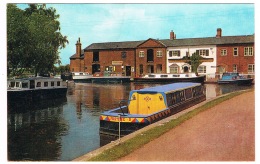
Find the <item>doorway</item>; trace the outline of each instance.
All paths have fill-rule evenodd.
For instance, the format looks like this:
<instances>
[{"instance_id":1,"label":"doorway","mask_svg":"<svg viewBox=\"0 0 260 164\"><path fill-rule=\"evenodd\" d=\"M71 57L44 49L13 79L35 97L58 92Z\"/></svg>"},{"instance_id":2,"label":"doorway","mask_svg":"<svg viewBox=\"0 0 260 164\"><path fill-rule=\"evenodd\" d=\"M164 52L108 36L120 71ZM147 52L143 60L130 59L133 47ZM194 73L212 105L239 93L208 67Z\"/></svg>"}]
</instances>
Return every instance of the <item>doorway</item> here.
<instances>
[{"instance_id":1,"label":"doorway","mask_svg":"<svg viewBox=\"0 0 260 164\"><path fill-rule=\"evenodd\" d=\"M126 76L131 76L131 66L126 66Z\"/></svg>"}]
</instances>

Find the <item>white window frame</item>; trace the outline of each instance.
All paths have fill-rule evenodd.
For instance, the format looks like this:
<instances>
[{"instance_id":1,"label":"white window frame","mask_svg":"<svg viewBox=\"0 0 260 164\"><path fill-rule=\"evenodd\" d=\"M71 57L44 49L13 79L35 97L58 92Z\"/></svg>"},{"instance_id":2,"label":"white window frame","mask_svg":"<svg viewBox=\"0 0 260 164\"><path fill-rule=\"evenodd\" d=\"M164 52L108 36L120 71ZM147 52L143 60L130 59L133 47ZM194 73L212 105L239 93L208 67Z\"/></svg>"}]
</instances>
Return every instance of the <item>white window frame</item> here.
<instances>
[{"instance_id":1,"label":"white window frame","mask_svg":"<svg viewBox=\"0 0 260 164\"><path fill-rule=\"evenodd\" d=\"M233 56L238 56L239 54L238 47L234 47L233 50ZM236 53L236 54L235 55L235 53Z\"/></svg>"},{"instance_id":2,"label":"white window frame","mask_svg":"<svg viewBox=\"0 0 260 164\"><path fill-rule=\"evenodd\" d=\"M197 72L200 73L206 73L206 68L208 68L204 65L200 65L197 69Z\"/></svg>"},{"instance_id":3,"label":"white window frame","mask_svg":"<svg viewBox=\"0 0 260 164\"><path fill-rule=\"evenodd\" d=\"M181 51L179 50L172 50L170 51L169 52L169 57L180 57L181 55Z\"/></svg>"},{"instance_id":4,"label":"white window frame","mask_svg":"<svg viewBox=\"0 0 260 164\"><path fill-rule=\"evenodd\" d=\"M237 65L235 64L233 64L233 72L235 72L236 74L237 70Z\"/></svg>"},{"instance_id":5,"label":"white window frame","mask_svg":"<svg viewBox=\"0 0 260 164\"><path fill-rule=\"evenodd\" d=\"M144 57L144 51L139 51L139 57Z\"/></svg>"},{"instance_id":6,"label":"white window frame","mask_svg":"<svg viewBox=\"0 0 260 164\"><path fill-rule=\"evenodd\" d=\"M171 66L170 69L170 73L174 74L175 73L179 73L178 70L179 67L177 66Z\"/></svg>"},{"instance_id":7,"label":"white window frame","mask_svg":"<svg viewBox=\"0 0 260 164\"><path fill-rule=\"evenodd\" d=\"M156 52L157 57L162 57L162 51L160 50Z\"/></svg>"},{"instance_id":8,"label":"white window frame","mask_svg":"<svg viewBox=\"0 0 260 164\"><path fill-rule=\"evenodd\" d=\"M227 49L221 49L221 53L220 51L221 54L219 55L223 56L227 56Z\"/></svg>"},{"instance_id":9,"label":"white window frame","mask_svg":"<svg viewBox=\"0 0 260 164\"><path fill-rule=\"evenodd\" d=\"M255 69L254 64L248 64L248 73L254 73L255 71Z\"/></svg>"},{"instance_id":10,"label":"white window frame","mask_svg":"<svg viewBox=\"0 0 260 164\"><path fill-rule=\"evenodd\" d=\"M253 56L253 47L244 47L244 56Z\"/></svg>"}]
</instances>

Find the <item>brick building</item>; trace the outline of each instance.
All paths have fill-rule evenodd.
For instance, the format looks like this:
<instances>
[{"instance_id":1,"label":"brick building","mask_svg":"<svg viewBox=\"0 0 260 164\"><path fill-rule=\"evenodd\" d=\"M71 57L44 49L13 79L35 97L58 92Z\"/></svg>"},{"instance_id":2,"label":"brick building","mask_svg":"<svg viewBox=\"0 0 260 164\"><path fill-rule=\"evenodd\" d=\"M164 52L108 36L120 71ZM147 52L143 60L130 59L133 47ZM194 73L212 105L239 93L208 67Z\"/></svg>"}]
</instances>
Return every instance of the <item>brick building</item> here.
<instances>
[{"instance_id":1,"label":"brick building","mask_svg":"<svg viewBox=\"0 0 260 164\"><path fill-rule=\"evenodd\" d=\"M222 29L218 29L217 39L219 39L217 45L217 65L218 69L217 71L218 73L229 72L237 72L247 74L254 74L255 70L254 69L255 62L254 43L254 35L242 36L228 36L222 37L221 30Z\"/></svg>"},{"instance_id":2,"label":"brick building","mask_svg":"<svg viewBox=\"0 0 260 164\"><path fill-rule=\"evenodd\" d=\"M143 74L152 73L176 73L191 72L191 65L189 65L183 57L192 55L194 53L199 53L203 58L202 63L197 70L201 74L211 74L227 72L238 72L248 74L254 74L254 35L234 36L222 36L222 29L218 28L216 36L203 38L198 38L176 39L176 36L172 30L170 33L170 38L161 40L149 39L142 41L109 42L105 43L94 43L85 48L83 53L81 47L80 38L76 44L76 53L70 57L70 66L71 72L87 72L94 75L114 76L116 75L137 77Z\"/></svg>"}]
</instances>

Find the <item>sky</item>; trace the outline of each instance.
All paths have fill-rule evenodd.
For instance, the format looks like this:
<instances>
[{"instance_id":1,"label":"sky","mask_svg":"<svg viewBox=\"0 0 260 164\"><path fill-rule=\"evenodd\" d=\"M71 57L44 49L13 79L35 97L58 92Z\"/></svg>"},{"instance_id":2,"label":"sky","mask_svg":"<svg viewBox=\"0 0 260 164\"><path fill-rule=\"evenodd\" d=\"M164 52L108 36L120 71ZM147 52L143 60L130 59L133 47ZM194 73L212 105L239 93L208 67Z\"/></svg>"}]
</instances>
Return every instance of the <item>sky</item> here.
<instances>
[{"instance_id":1,"label":"sky","mask_svg":"<svg viewBox=\"0 0 260 164\"><path fill-rule=\"evenodd\" d=\"M177 39L185 38L208 37L215 37L217 28L222 28L222 36L245 35L251 35L255 33L255 23L254 19L255 5L251 3L238 4L230 3L216 3L212 4L200 3L165 3L126 3L79 3L65 3L47 3L47 8L53 7L60 16L59 20L60 22L61 32L63 36L67 36L69 41L65 49L60 50L60 57L63 65L69 64L70 60L69 57L76 53L76 47L75 45L79 37L81 41L83 49L93 43L106 42L134 41L141 40L146 40L150 38L157 39L169 39L171 29L175 33ZM17 6L22 9L28 7L28 5L18 3Z\"/></svg>"}]
</instances>

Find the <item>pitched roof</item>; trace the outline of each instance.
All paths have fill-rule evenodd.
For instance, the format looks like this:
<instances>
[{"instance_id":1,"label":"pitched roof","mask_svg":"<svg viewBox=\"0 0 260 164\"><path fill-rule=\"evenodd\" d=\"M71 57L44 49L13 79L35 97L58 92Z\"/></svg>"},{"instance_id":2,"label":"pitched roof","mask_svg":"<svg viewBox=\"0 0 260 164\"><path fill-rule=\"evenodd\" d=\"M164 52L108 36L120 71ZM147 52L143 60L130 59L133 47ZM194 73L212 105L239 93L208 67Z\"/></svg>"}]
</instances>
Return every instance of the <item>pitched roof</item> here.
<instances>
[{"instance_id":1,"label":"pitched roof","mask_svg":"<svg viewBox=\"0 0 260 164\"><path fill-rule=\"evenodd\" d=\"M162 40L160 41L165 44L167 48L168 47L171 47L186 46L206 45L216 45L229 44L233 44L250 43L254 43L254 35L245 35L243 36L223 36L219 38L214 37L200 38L194 38L176 39L172 40L168 39Z\"/></svg>"},{"instance_id":2,"label":"pitched roof","mask_svg":"<svg viewBox=\"0 0 260 164\"><path fill-rule=\"evenodd\" d=\"M97 43L93 43L84 49L84 51L93 50L99 50L116 49L126 49L135 48L144 41L125 41L123 42L113 42Z\"/></svg>"},{"instance_id":3,"label":"pitched roof","mask_svg":"<svg viewBox=\"0 0 260 164\"><path fill-rule=\"evenodd\" d=\"M206 45L213 45L232 44L253 43L254 43L254 35L244 35L240 36L223 36L219 38L214 37L198 38L189 38L177 39L171 40L172 39L167 39L157 40L167 47L189 46ZM102 50L117 49L132 49L136 48L141 44L147 41L148 40L142 40L140 41L132 41L114 42L94 43L93 43L81 51L81 55L80 58L84 58L84 51ZM75 54L70 57L70 59L74 59L76 58L76 54Z\"/></svg>"},{"instance_id":4,"label":"pitched roof","mask_svg":"<svg viewBox=\"0 0 260 164\"><path fill-rule=\"evenodd\" d=\"M81 51L80 58L83 59L84 59L84 50L82 49ZM76 58L76 53L74 54L69 58L72 59L76 59L77 57Z\"/></svg>"}]
</instances>

